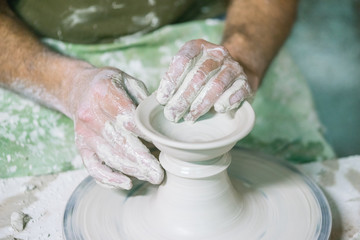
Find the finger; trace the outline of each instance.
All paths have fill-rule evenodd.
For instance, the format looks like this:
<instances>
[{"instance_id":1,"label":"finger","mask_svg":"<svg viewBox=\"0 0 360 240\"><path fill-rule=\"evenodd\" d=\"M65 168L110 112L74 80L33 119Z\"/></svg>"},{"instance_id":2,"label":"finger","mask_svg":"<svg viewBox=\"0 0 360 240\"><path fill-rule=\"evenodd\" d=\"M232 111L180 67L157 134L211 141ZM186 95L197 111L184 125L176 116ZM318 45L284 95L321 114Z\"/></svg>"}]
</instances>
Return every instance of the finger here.
<instances>
[{"instance_id":1,"label":"finger","mask_svg":"<svg viewBox=\"0 0 360 240\"><path fill-rule=\"evenodd\" d=\"M84 148L80 150L81 157L82 155L83 162L89 174L98 182L104 185L109 187L126 189L128 190L132 188L132 183L129 177L124 175L119 172L113 170L101 162L96 154L92 151Z\"/></svg>"},{"instance_id":2,"label":"finger","mask_svg":"<svg viewBox=\"0 0 360 240\"><path fill-rule=\"evenodd\" d=\"M155 184L157 184L161 182L164 176L162 168L157 160L141 142L140 140L131 133L124 130L125 136L117 132L110 122L106 122L103 134L105 136L102 137L91 130L86 128L86 126L80 124L76 126L77 137L76 138L76 142L79 149L88 148L92 149L106 165L116 170L135 177L141 180L145 180Z\"/></svg>"},{"instance_id":3,"label":"finger","mask_svg":"<svg viewBox=\"0 0 360 240\"><path fill-rule=\"evenodd\" d=\"M221 112L221 113L234 109L238 108L243 101L247 98L251 96L251 90L247 80L242 77L241 77L234 82L230 88L225 91L223 95L218 99L214 105L214 108L216 112Z\"/></svg>"},{"instance_id":4,"label":"finger","mask_svg":"<svg viewBox=\"0 0 360 240\"><path fill-rule=\"evenodd\" d=\"M147 136L144 135L137 126L135 122L135 109L133 109L131 113L117 115L115 118L111 118L110 122L112 123L118 133L121 133L125 131L131 133L137 137L140 137L145 140L150 141Z\"/></svg>"},{"instance_id":5,"label":"finger","mask_svg":"<svg viewBox=\"0 0 360 240\"><path fill-rule=\"evenodd\" d=\"M156 98L160 104L165 105L171 98L182 83L185 77L197 60L201 55L202 50L196 42L197 41L193 40L185 44L174 57L171 62L168 70L163 77L158 88Z\"/></svg>"},{"instance_id":6,"label":"finger","mask_svg":"<svg viewBox=\"0 0 360 240\"><path fill-rule=\"evenodd\" d=\"M123 72L119 73L121 74L115 75L112 78L112 79L116 87L125 87L126 92L127 92L136 105L138 104L146 98L149 94L147 89L144 83L141 81Z\"/></svg>"},{"instance_id":7,"label":"finger","mask_svg":"<svg viewBox=\"0 0 360 240\"><path fill-rule=\"evenodd\" d=\"M234 81L236 77L237 77L244 72L238 63L227 58L222 66L220 71L216 73L216 75L211 78L201 91L200 93L192 103L189 111L184 118L185 120L190 121L194 121L204 114L209 111L214 104L224 92Z\"/></svg>"},{"instance_id":8,"label":"finger","mask_svg":"<svg viewBox=\"0 0 360 240\"><path fill-rule=\"evenodd\" d=\"M196 97L201 88L205 85L208 80L218 71L222 63L220 60L204 57L199 60L198 66L193 68L188 74L185 78L183 83L174 95L167 104L164 109L164 113L165 117L171 121L177 122L188 110L191 104Z\"/></svg>"},{"instance_id":9,"label":"finger","mask_svg":"<svg viewBox=\"0 0 360 240\"><path fill-rule=\"evenodd\" d=\"M164 174L159 162L150 152L146 147L136 136L129 132L123 131L120 134L110 122L106 122L104 130L105 139L99 138L95 138L90 144L95 148L97 153L102 160L106 162L107 165L124 173L135 177L141 180L145 180L155 184L157 184L161 182L164 176Z\"/></svg>"}]
</instances>

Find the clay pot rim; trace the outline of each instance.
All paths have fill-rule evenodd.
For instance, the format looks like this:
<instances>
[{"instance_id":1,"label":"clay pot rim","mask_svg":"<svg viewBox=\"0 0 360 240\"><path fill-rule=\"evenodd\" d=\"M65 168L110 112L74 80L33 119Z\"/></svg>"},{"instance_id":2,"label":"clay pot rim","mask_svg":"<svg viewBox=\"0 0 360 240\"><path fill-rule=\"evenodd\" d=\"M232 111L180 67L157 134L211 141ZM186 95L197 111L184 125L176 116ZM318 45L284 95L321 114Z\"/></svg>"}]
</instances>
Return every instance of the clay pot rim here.
<instances>
[{"instance_id":1,"label":"clay pot rim","mask_svg":"<svg viewBox=\"0 0 360 240\"><path fill-rule=\"evenodd\" d=\"M144 109L146 109L146 113L150 114L153 111L161 105L156 101L155 95L151 95L150 97L139 104L136 112L136 116L135 120L137 125L141 132L155 143L174 148L188 150L198 150L215 149L224 147L230 145L234 145L238 141L247 135L252 129L254 125L255 121L255 115L254 111L249 102L244 101L239 109L235 113L235 118L242 118L238 115L246 113L246 121L242 128L238 128L233 132L225 137L214 140L207 142L201 142L197 143L189 142L182 142L177 140L173 140L157 132L152 128L151 130L144 125L149 125L151 126L149 118L144 118Z\"/></svg>"}]
</instances>

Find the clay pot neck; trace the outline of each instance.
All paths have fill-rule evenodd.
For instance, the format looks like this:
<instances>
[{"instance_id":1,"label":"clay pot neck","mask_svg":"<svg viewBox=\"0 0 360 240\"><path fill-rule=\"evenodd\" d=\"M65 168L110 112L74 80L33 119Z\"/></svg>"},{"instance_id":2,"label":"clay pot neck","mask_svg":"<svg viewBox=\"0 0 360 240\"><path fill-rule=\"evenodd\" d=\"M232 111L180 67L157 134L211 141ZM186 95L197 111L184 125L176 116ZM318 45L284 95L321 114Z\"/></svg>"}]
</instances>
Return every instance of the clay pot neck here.
<instances>
[{"instance_id":1,"label":"clay pot neck","mask_svg":"<svg viewBox=\"0 0 360 240\"><path fill-rule=\"evenodd\" d=\"M213 158L203 161L194 161L188 162L167 154L161 153L159 159L161 164L166 171L168 176L169 174L186 179L198 179L209 178L213 176L223 172L227 169L231 162L231 156L227 153L219 157Z\"/></svg>"}]
</instances>

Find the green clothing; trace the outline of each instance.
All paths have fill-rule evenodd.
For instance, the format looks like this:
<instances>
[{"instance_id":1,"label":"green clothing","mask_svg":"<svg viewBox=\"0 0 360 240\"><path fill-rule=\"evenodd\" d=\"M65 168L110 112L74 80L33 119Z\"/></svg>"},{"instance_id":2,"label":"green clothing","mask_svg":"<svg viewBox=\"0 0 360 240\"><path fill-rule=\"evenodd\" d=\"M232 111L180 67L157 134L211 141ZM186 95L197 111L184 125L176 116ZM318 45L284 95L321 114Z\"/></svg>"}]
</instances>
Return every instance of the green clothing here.
<instances>
[{"instance_id":1,"label":"green clothing","mask_svg":"<svg viewBox=\"0 0 360 240\"><path fill-rule=\"evenodd\" d=\"M67 42L78 43L91 43L108 41L118 37L140 32L148 32L165 25L172 23L184 14L195 0L110 0L102 1L96 0L49 0L43 1L27 0L8 1L13 9L23 21L27 23L33 30L42 36L49 37Z\"/></svg>"},{"instance_id":2,"label":"green clothing","mask_svg":"<svg viewBox=\"0 0 360 240\"><path fill-rule=\"evenodd\" d=\"M224 26L223 22L216 20L194 21L162 27L150 33L121 37L110 43L92 44L88 43L114 39L120 35L125 35L139 31L150 31L173 21L186 12L185 16L181 16L181 21L193 19L195 7L185 11L191 4L191 0L178 1L158 0L127 0L102 3L102 7L97 6L95 0L86 1L54 0L43 1L19 0L10 3L20 17L41 35L49 37L41 40L46 44L60 53L87 61L96 66L109 66L116 67L143 81L151 93L155 91L172 58L183 44L192 39L201 38L214 43L220 43ZM262 85L256 96L253 106L256 113L256 121L253 131L236 145L279 156L289 161L300 163L334 158L335 155L331 147L323 137L321 124L317 117L310 91L302 74L297 68L286 47L283 47L269 68ZM72 121L58 112L46 108L5 89L0 89L0 177L8 177L45 174L75 169L82 166L75 147L73 125ZM220 2L215 0L194 1L198 8L209 2ZM222 11L224 6L216 6L217 12L205 16L213 16ZM88 44L76 44L68 42L76 42ZM181 3L178 7L174 7L176 3Z\"/></svg>"},{"instance_id":3,"label":"green clothing","mask_svg":"<svg viewBox=\"0 0 360 240\"><path fill-rule=\"evenodd\" d=\"M293 162L307 162L328 159L336 157L331 147L322 136L321 124L317 117L310 92L306 82L294 63L286 48L283 48L273 62L269 69L253 104L256 115L255 127L248 137L239 142L238 146L246 147L281 157ZM72 121L65 116L55 111L48 109L5 89L0 89L0 177L9 177L29 175L35 175L58 172L78 168L82 166L80 158L76 156L73 126ZM214 43L219 43L221 39L224 25L222 21L208 20L204 21L195 21L163 27L146 35L140 36L129 36L118 39L114 43L100 44L71 44L51 39L43 39L44 43L64 54L88 61L96 66L112 66L121 69L143 81L151 92L157 89L161 77L167 69L172 57L185 42L197 38L202 38Z\"/></svg>"}]
</instances>

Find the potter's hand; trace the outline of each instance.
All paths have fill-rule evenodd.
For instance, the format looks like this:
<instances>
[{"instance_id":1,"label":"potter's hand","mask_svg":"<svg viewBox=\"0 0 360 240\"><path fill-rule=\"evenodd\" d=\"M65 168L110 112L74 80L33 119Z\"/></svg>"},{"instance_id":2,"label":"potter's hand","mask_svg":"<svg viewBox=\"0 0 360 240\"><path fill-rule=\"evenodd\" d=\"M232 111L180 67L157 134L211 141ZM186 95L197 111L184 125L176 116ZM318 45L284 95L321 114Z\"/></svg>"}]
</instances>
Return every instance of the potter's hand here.
<instances>
[{"instance_id":1,"label":"potter's hand","mask_svg":"<svg viewBox=\"0 0 360 240\"><path fill-rule=\"evenodd\" d=\"M76 143L82 157L83 162L89 173L96 181L111 187L129 189L133 186L130 179L127 175L156 184L161 182L163 178L163 172L158 161L149 151L138 138L141 134L136 126L134 121L135 107L133 101L137 103L142 100L147 96L147 91L143 83L116 69L108 68L99 69L92 68L77 78L72 91L72 112L75 125Z\"/></svg>"},{"instance_id":2,"label":"potter's hand","mask_svg":"<svg viewBox=\"0 0 360 240\"><path fill-rule=\"evenodd\" d=\"M243 100L250 96L251 92L247 79L242 67L230 56L228 51L222 46L213 44L201 39L188 41L173 59L167 72L161 81L157 93L157 99L159 103L165 105L164 113L167 119L173 121L177 121L183 116L185 120L194 121L208 111L212 106L218 112L225 112L229 110L237 108Z\"/></svg>"}]
</instances>

